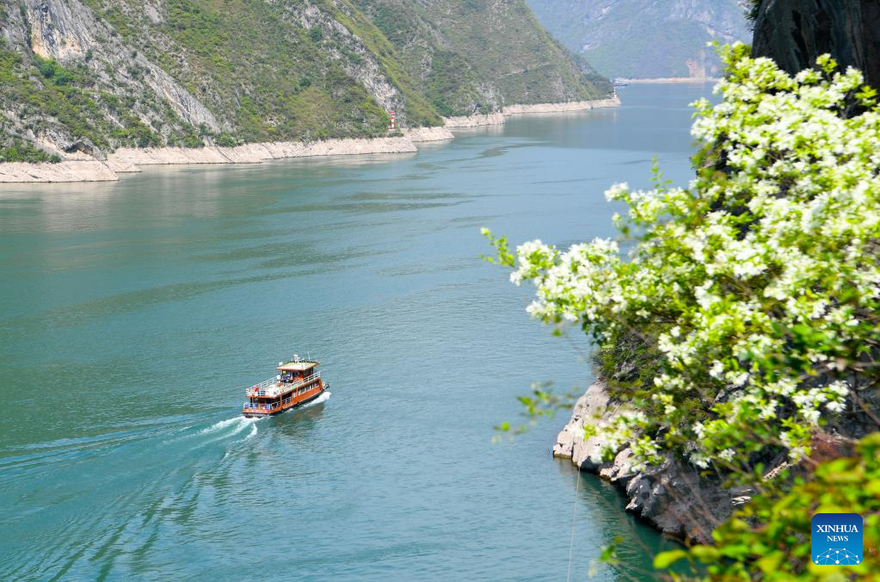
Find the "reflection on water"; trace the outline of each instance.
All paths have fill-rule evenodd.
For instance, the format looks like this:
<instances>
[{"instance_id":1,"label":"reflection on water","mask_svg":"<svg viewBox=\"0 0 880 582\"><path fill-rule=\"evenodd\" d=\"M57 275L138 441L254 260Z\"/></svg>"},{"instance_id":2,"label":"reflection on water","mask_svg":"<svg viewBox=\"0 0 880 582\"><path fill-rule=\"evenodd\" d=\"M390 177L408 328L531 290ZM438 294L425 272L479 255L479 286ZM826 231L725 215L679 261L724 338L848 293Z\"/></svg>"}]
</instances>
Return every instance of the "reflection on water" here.
<instances>
[{"instance_id":1,"label":"reflection on water","mask_svg":"<svg viewBox=\"0 0 880 582\"><path fill-rule=\"evenodd\" d=\"M621 499L610 486L550 458L549 450L564 417L543 423L511 443L492 444L492 427L521 413L514 396L538 381L581 392L590 380L586 341L573 333L576 350L527 319L523 311L531 291L510 286L504 272L479 260L488 249L478 230L484 225L517 241L538 237L557 244L613 234L604 189L616 180L647 187L654 153L668 176L681 185L690 178L689 102L703 95L702 87L627 87L624 109L572 115L512 118L506 126L461 132L454 142L427 145L416 155L278 161L254 166L153 168L111 184L4 186L0 193L0 393L7 412L0 427L0 578L243 578L255 576L307 579L562 579L567 574L573 502L577 497L573 579L584 579L603 545L620 535L627 569L645 569L660 538L621 512ZM266 420L240 418L243 388L273 372L273 364L293 350L311 350L332 382L332 399ZM625 576L629 571L597 567L600 580Z\"/></svg>"},{"instance_id":2,"label":"reflection on water","mask_svg":"<svg viewBox=\"0 0 880 582\"><path fill-rule=\"evenodd\" d=\"M281 434L285 435L296 441L308 441L311 437L310 432L323 417L326 404L330 394L326 393L326 398L322 398L306 405L302 408L284 413L270 419L273 426L273 430L277 430Z\"/></svg>"}]
</instances>

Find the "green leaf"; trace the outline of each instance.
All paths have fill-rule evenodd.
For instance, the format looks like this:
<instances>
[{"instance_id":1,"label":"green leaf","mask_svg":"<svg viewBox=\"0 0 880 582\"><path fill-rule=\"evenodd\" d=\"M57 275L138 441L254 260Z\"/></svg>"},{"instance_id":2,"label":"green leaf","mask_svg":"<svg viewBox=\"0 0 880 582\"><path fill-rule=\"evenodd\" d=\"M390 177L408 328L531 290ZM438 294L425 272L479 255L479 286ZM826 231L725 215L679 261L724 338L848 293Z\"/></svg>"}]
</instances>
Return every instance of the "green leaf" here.
<instances>
[{"instance_id":1,"label":"green leaf","mask_svg":"<svg viewBox=\"0 0 880 582\"><path fill-rule=\"evenodd\" d=\"M688 556L688 553L684 550L674 550L672 551L664 552L657 555L654 560L654 568L660 570L664 570L670 567L674 563Z\"/></svg>"},{"instance_id":2,"label":"green leaf","mask_svg":"<svg viewBox=\"0 0 880 582\"><path fill-rule=\"evenodd\" d=\"M692 555L702 562L707 564L716 562L720 559L721 553L719 549L715 547L703 545L697 545L692 547L690 551Z\"/></svg>"}]
</instances>

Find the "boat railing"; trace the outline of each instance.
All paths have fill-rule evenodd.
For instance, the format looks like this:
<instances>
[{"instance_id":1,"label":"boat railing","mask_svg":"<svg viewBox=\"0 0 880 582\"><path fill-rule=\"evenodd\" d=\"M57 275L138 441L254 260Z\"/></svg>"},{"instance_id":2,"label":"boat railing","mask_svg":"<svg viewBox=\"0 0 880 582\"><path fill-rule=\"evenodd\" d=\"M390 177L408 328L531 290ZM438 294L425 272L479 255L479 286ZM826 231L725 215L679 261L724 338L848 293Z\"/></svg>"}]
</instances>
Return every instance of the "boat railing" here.
<instances>
[{"instance_id":1,"label":"boat railing","mask_svg":"<svg viewBox=\"0 0 880 582\"><path fill-rule=\"evenodd\" d=\"M299 387L312 382L321 376L321 372L317 372L295 383L281 383L277 376L260 383L251 387L246 390L246 397L271 396L276 396L281 392L285 392ZM278 388L275 390L267 390L270 388Z\"/></svg>"},{"instance_id":2,"label":"boat railing","mask_svg":"<svg viewBox=\"0 0 880 582\"><path fill-rule=\"evenodd\" d=\"M280 407L280 405L276 403L268 404L263 405L253 404L246 400L243 405L243 410L248 411L264 413L270 412Z\"/></svg>"}]
</instances>

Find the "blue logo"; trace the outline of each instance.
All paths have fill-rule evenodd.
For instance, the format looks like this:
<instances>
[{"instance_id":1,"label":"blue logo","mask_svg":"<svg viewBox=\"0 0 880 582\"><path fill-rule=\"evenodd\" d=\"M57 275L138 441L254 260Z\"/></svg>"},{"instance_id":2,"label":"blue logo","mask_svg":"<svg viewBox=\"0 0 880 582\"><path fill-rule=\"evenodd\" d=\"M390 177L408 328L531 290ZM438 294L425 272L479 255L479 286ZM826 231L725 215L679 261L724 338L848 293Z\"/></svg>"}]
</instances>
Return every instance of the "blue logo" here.
<instances>
[{"instance_id":1,"label":"blue logo","mask_svg":"<svg viewBox=\"0 0 880 582\"><path fill-rule=\"evenodd\" d=\"M861 515L853 513L820 513L814 515L811 522L811 557L814 564L821 565L856 565L861 563L863 556L863 519Z\"/></svg>"}]
</instances>

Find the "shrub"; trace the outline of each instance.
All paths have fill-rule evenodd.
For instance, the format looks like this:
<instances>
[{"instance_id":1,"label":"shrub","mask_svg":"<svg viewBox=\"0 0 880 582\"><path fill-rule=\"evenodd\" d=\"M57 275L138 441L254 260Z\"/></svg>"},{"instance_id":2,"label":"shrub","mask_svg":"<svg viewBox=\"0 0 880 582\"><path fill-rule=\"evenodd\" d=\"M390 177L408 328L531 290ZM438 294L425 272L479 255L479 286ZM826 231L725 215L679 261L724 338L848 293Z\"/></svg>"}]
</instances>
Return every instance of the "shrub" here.
<instances>
[{"instance_id":1,"label":"shrub","mask_svg":"<svg viewBox=\"0 0 880 582\"><path fill-rule=\"evenodd\" d=\"M217 138L217 145L224 147L234 147L238 145L238 141L230 134L226 132L220 134Z\"/></svg>"},{"instance_id":2,"label":"shrub","mask_svg":"<svg viewBox=\"0 0 880 582\"><path fill-rule=\"evenodd\" d=\"M10 145L4 148L0 148L0 163L7 162L29 162L33 163L40 162L58 163L62 159L57 155L48 153L23 140L15 139Z\"/></svg>"},{"instance_id":3,"label":"shrub","mask_svg":"<svg viewBox=\"0 0 880 582\"><path fill-rule=\"evenodd\" d=\"M865 580L880 578L880 459L880 433L875 433L859 442L858 457L838 459L819 465L809 481L800 480L784 496L764 495L755 498L712 534L717 547L699 545L683 550L661 553L655 558L655 566L663 570L686 559L693 566L704 570L713 578L728 580L746 580L759 577L766 580L789 580L831 577L842 580L855 576ZM810 558L810 543L811 517L817 513L858 513L864 517L863 543L866 550L859 565L824 566L813 564Z\"/></svg>"},{"instance_id":4,"label":"shrub","mask_svg":"<svg viewBox=\"0 0 880 582\"><path fill-rule=\"evenodd\" d=\"M63 86L71 84L74 79L74 74L65 68L53 58L48 59L44 59L34 54L36 65L42 76L58 86Z\"/></svg>"}]
</instances>

